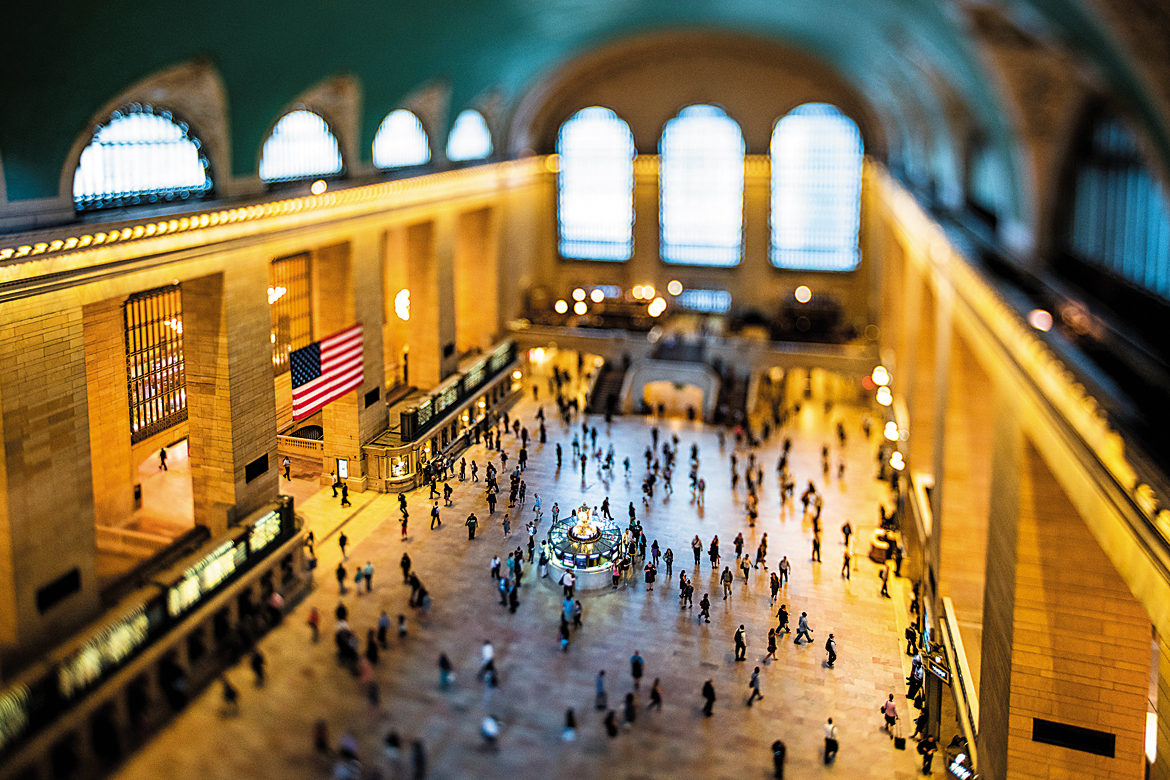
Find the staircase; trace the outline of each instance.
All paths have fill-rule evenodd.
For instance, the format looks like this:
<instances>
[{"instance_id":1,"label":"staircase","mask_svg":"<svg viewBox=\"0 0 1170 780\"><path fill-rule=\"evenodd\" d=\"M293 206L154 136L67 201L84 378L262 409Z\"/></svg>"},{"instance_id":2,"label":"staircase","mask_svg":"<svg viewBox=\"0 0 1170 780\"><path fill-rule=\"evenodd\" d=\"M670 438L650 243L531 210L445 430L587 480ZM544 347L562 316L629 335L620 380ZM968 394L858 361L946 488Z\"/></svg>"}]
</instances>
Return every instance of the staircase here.
<instances>
[{"instance_id":1,"label":"staircase","mask_svg":"<svg viewBox=\"0 0 1170 780\"><path fill-rule=\"evenodd\" d=\"M614 414L620 414L620 407L619 398L626 371L608 360L602 367L594 387L587 410L589 414L604 414L608 411Z\"/></svg>"}]
</instances>

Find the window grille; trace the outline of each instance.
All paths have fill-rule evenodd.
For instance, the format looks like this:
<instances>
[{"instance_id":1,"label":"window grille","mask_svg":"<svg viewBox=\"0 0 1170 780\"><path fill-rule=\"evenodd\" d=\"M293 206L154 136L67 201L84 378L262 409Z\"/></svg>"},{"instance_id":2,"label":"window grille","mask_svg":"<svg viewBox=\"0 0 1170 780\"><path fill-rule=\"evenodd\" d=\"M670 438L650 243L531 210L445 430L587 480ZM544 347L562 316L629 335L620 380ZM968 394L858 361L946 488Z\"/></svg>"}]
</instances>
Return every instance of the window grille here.
<instances>
[{"instance_id":1,"label":"window grille","mask_svg":"<svg viewBox=\"0 0 1170 780\"><path fill-rule=\"evenodd\" d=\"M675 297L675 304L682 309L704 313L723 314L730 312L732 298L730 292L723 290L699 289L686 289Z\"/></svg>"},{"instance_id":2,"label":"window grille","mask_svg":"<svg viewBox=\"0 0 1170 780\"><path fill-rule=\"evenodd\" d=\"M771 260L778 268L823 271L848 271L857 267L860 257L858 245L863 148L860 133L855 123L832 105L813 103L797 107L777 123L771 139L772 180L771 224L772 232Z\"/></svg>"},{"instance_id":3,"label":"window grille","mask_svg":"<svg viewBox=\"0 0 1170 780\"><path fill-rule=\"evenodd\" d=\"M428 137L418 117L408 110L398 109L389 113L380 126L375 136L372 149L374 165L384 169L422 165L428 163L431 157Z\"/></svg>"},{"instance_id":4,"label":"window grille","mask_svg":"<svg viewBox=\"0 0 1170 780\"><path fill-rule=\"evenodd\" d=\"M82 153L74 176L73 193L76 209L85 210L200 198L211 190L212 183L208 173L208 160L201 154L201 142L190 134L187 124L175 120L168 111L160 111L149 105L133 104L112 114L108 122L96 129L92 140Z\"/></svg>"},{"instance_id":5,"label":"window grille","mask_svg":"<svg viewBox=\"0 0 1170 780\"><path fill-rule=\"evenodd\" d=\"M134 294L123 305L127 366L128 392L132 444L144 440L187 418L181 290L177 285Z\"/></svg>"},{"instance_id":6,"label":"window grille","mask_svg":"<svg viewBox=\"0 0 1170 780\"><path fill-rule=\"evenodd\" d=\"M270 264L268 296L271 314L274 375L279 375L290 371L289 358L291 352L309 345L313 341L311 294L310 256L306 253L275 260Z\"/></svg>"},{"instance_id":7,"label":"window grille","mask_svg":"<svg viewBox=\"0 0 1170 780\"><path fill-rule=\"evenodd\" d=\"M667 263L712 266L733 266L739 263L742 249L743 191L745 145L739 126L719 108L709 105L695 105L684 109L665 126L660 142L660 191L661 257Z\"/></svg>"},{"instance_id":8,"label":"window grille","mask_svg":"<svg viewBox=\"0 0 1170 780\"><path fill-rule=\"evenodd\" d=\"M577 112L560 127L557 144L558 162L559 250L562 257L589 260L622 261L631 258L633 247L633 160L635 156L634 140L628 125L608 108L590 107Z\"/></svg>"},{"instance_id":9,"label":"window grille","mask_svg":"<svg viewBox=\"0 0 1170 780\"><path fill-rule=\"evenodd\" d=\"M312 177L333 175L342 172L342 160L337 140L322 117L307 109L297 109L287 114L277 122L262 149L259 174L265 182L291 181Z\"/></svg>"},{"instance_id":10,"label":"window grille","mask_svg":"<svg viewBox=\"0 0 1170 780\"><path fill-rule=\"evenodd\" d=\"M1163 185L1153 174L1143 158L1135 136L1118 117L1103 115L1094 122L1084 141L1075 174L1072 208L1065 239L1069 252L1087 264L1122 278L1164 299L1170 299L1170 214Z\"/></svg>"},{"instance_id":11,"label":"window grille","mask_svg":"<svg viewBox=\"0 0 1170 780\"><path fill-rule=\"evenodd\" d=\"M475 110L467 109L458 115L448 137L446 156L450 161L462 161L486 158L492 154L493 146L490 132L482 115Z\"/></svg>"}]
</instances>

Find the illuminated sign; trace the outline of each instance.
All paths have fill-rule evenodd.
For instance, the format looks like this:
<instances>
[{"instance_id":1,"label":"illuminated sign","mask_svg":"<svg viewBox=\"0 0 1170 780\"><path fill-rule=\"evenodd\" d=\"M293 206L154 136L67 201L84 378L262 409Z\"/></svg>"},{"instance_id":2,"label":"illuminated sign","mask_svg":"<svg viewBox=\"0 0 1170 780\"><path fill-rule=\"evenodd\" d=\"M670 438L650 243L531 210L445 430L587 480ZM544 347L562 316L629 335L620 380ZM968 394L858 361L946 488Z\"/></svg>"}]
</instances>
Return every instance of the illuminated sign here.
<instances>
[{"instance_id":1,"label":"illuminated sign","mask_svg":"<svg viewBox=\"0 0 1170 780\"><path fill-rule=\"evenodd\" d=\"M24 685L18 685L0 695L0 751L24 733L29 721L29 691Z\"/></svg>"},{"instance_id":2,"label":"illuminated sign","mask_svg":"<svg viewBox=\"0 0 1170 780\"><path fill-rule=\"evenodd\" d=\"M458 383L453 383L440 393L436 406L436 414L440 414L455 404L458 399Z\"/></svg>"},{"instance_id":3,"label":"illuminated sign","mask_svg":"<svg viewBox=\"0 0 1170 780\"><path fill-rule=\"evenodd\" d=\"M950 684L950 674L944 658L940 654L926 657L928 670L945 683Z\"/></svg>"},{"instance_id":4,"label":"illuminated sign","mask_svg":"<svg viewBox=\"0 0 1170 780\"><path fill-rule=\"evenodd\" d=\"M148 639L149 619L142 608L138 608L133 614L101 631L76 652L60 664L57 671L59 692L64 699L71 699L95 683L107 672L117 668L139 647Z\"/></svg>"},{"instance_id":5,"label":"illuminated sign","mask_svg":"<svg viewBox=\"0 0 1170 780\"><path fill-rule=\"evenodd\" d=\"M969 757L964 753L957 754L948 767L949 773L959 780L977 780L977 776L971 767Z\"/></svg>"},{"instance_id":6,"label":"illuminated sign","mask_svg":"<svg viewBox=\"0 0 1170 780\"><path fill-rule=\"evenodd\" d=\"M252 527L249 534L248 545L250 552L254 554L262 550L278 537L281 531L281 515L279 511L274 510L261 517Z\"/></svg>"},{"instance_id":7,"label":"illuminated sign","mask_svg":"<svg viewBox=\"0 0 1170 780\"><path fill-rule=\"evenodd\" d=\"M429 422L433 416L434 411L431 399L429 398L419 404L418 409L417 425L419 430L423 430Z\"/></svg>"},{"instance_id":8,"label":"illuminated sign","mask_svg":"<svg viewBox=\"0 0 1170 780\"><path fill-rule=\"evenodd\" d=\"M246 557L246 546L233 541L227 541L186 571L182 579L168 590L167 601L168 614L172 617L176 617L185 612L234 573Z\"/></svg>"},{"instance_id":9,"label":"illuminated sign","mask_svg":"<svg viewBox=\"0 0 1170 780\"><path fill-rule=\"evenodd\" d=\"M498 371L508 364L511 354L511 343L509 342L498 348L493 354L490 361L490 369L493 374Z\"/></svg>"},{"instance_id":10,"label":"illuminated sign","mask_svg":"<svg viewBox=\"0 0 1170 780\"><path fill-rule=\"evenodd\" d=\"M483 383L485 376L485 365L486 361L477 364L470 369L465 376L464 381L464 387L466 391L470 391L476 388Z\"/></svg>"}]
</instances>

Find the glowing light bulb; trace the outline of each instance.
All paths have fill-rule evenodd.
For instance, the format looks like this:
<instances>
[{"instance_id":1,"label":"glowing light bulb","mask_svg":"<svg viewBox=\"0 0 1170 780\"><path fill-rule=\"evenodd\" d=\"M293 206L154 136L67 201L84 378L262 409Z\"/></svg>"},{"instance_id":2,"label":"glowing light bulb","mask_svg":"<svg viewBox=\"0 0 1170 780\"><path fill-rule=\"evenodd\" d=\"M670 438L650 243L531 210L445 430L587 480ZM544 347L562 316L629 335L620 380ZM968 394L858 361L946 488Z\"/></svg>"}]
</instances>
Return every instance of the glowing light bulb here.
<instances>
[{"instance_id":1,"label":"glowing light bulb","mask_svg":"<svg viewBox=\"0 0 1170 780\"><path fill-rule=\"evenodd\" d=\"M584 301L586 297L586 293L584 289L580 288L575 288L572 293L572 296L574 300L579 302Z\"/></svg>"},{"instance_id":2,"label":"glowing light bulb","mask_svg":"<svg viewBox=\"0 0 1170 780\"><path fill-rule=\"evenodd\" d=\"M327 183L323 180L316 180L311 186L310 190L313 195L322 195L327 189Z\"/></svg>"},{"instance_id":3,"label":"glowing light bulb","mask_svg":"<svg viewBox=\"0 0 1170 780\"><path fill-rule=\"evenodd\" d=\"M884 406L889 406L892 402L892 393L888 387L883 386L878 388L876 395L876 399L878 403Z\"/></svg>"},{"instance_id":4,"label":"glowing light bulb","mask_svg":"<svg viewBox=\"0 0 1170 780\"><path fill-rule=\"evenodd\" d=\"M1053 324L1053 317L1048 311L1041 309L1034 309L1029 314L1027 319L1030 325L1036 329L1047 333L1051 328Z\"/></svg>"},{"instance_id":5,"label":"glowing light bulb","mask_svg":"<svg viewBox=\"0 0 1170 780\"><path fill-rule=\"evenodd\" d=\"M890 441L897 441L900 435L897 423L892 421L886 423L883 432L886 439Z\"/></svg>"},{"instance_id":6,"label":"glowing light bulb","mask_svg":"<svg viewBox=\"0 0 1170 780\"><path fill-rule=\"evenodd\" d=\"M561 299L556 301L554 305L554 309L556 313L564 315L568 310L568 305L565 300Z\"/></svg>"},{"instance_id":7,"label":"glowing light bulb","mask_svg":"<svg viewBox=\"0 0 1170 780\"><path fill-rule=\"evenodd\" d=\"M398 317L403 321L408 321L410 317L410 295L409 290L404 288L397 293L394 300L395 312Z\"/></svg>"},{"instance_id":8,"label":"glowing light bulb","mask_svg":"<svg viewBox=\"0 0 1170 780\"><path fill-rule=\"evenodd\" d=\"M585 315L588 310L587 304L583 301L578 301L574 306L573 310L576 315L581 316Z\"/></svg>"},{"instance_id":9,"label":"glowing light bulb","mask_svg":"<svg viewBox=\"0 0 1170 780\"><path fill-rule=\"evenodd\" d=\"M802 285L795 289L794 296L797 301L801 303L807 303L811 300L812 294L809 287Z\"/></svg>"},{"instance_id":10,"label":"glowing light bulb","mask_svg":"<svg viewBox=\"0 0 1170 780\"><path fill-rule=\"evenodd\" d=\"M653 299L656 295L655 288L651 285L646 285L642 287L643 291L643 299L648 300Z\"/></svg>"},{"instance_id":11,"label":"glowing light bulb","mask_svg":"<svg viewBox=\"0 0 1170 780\"><path fill-rule=\"evenodd\" d=\"M882 366L878 366L872 371L871 378L875 385L882 386L888 385L890 381L889 371Z\"/></svg>"},{"instance_id":12,"label":"glowing light bulb","mask_svg":"<svg viewBox=\"0 0 1170 780\"><path fill-rule=\"evenodd\" d=\"M592 290L589 297L595 303L601 303L604 299L605 296L603 290L596 288Z\"/></svg>"},{"instance_id":13,"label":"glowing light bulb","mask_svg":"<svg viewBox=\"0 0 1170 780\"><path fill-rule=\"evenodd\" d=\"M895 470L900 471L904 469L905 463L902 453L896 450L890 457L890 464Z\"/></svg>"},{"instance_id":14,"label":"glowing light bulb","mask_svg":"<svg viewBox=\"0 0 1170 780\"><path fill-rule=\"evenodd\" d=\"M677 280L671 280L667 286L667 291L672 295L678 296L684 290L682 283Z\"/></svg>"}]
</instances>

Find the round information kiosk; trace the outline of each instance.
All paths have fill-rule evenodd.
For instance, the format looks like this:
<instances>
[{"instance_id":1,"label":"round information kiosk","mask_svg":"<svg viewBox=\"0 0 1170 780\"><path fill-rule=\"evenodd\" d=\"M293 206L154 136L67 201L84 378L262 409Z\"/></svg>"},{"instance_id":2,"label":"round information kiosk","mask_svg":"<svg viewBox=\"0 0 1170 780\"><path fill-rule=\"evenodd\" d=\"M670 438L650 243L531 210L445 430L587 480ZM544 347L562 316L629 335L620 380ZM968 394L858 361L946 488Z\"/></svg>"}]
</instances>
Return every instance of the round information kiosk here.
<instances>
[{"instance_id":1,"label":"round information kiosk","mask_svg":"<svg viewBox=\"0 0 1170 780\"><path fill-rule=\"evenodd\" d=\"M552 524L545 542L553 582L559 582L563 571L571 571L576 579L576 588L584 590L589 590L612 586L611 567L614 561L622 558L622 532L615 523L594 516L588 505L582 505L578 510Z\"/></svg>"}]
</instances>

